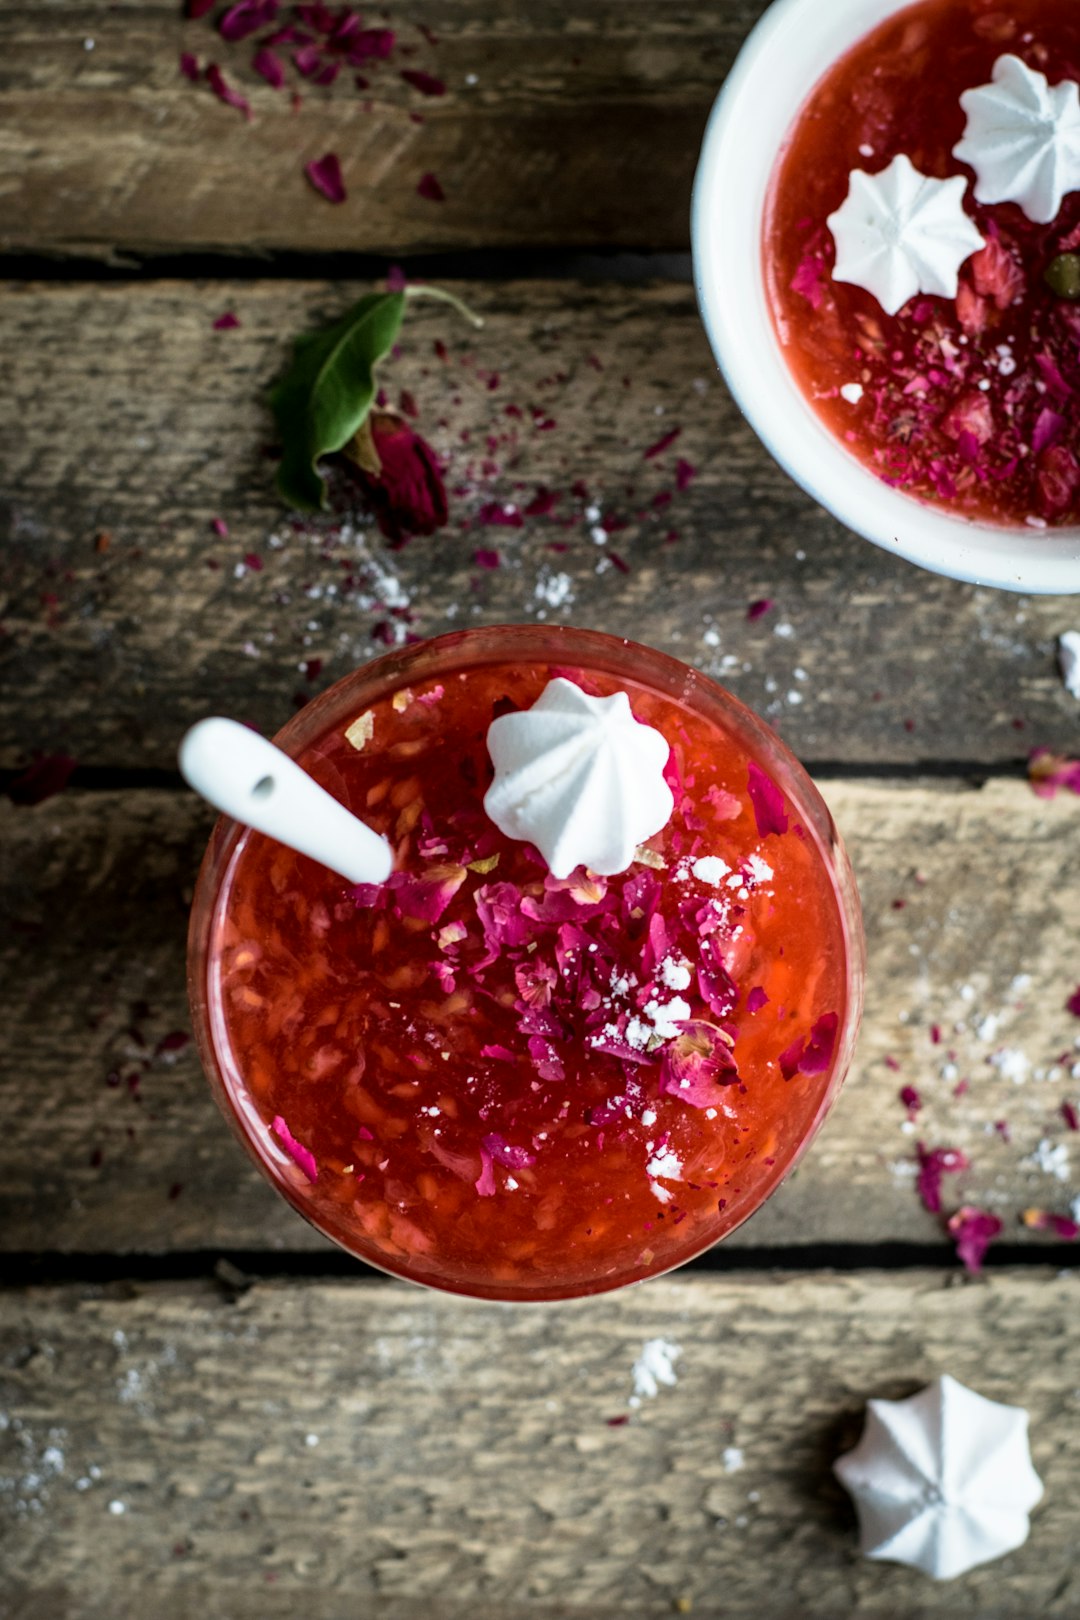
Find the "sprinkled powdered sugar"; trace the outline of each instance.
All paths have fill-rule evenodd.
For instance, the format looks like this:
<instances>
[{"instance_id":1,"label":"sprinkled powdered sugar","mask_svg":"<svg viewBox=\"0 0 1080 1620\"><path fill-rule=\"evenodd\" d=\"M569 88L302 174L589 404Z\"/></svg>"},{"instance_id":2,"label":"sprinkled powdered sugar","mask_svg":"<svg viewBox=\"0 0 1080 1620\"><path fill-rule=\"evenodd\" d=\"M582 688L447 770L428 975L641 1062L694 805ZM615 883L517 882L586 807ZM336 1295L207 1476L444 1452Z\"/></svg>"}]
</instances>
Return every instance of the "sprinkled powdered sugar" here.
<instances>
[{"instance_id":1,"label":"sprinkled powdered sugar","mask_svg":"<svg viewBox=\"0 0 1080 1620\"><path fill-rule=\"evenodd\" d=\"M634 1408L638 1407L643 1399L656 1397L661 1385L672 1387L678 1382L673 1364L682 1356L681 1346L661 1338L656 1338L646 1342L632 1368L633 1392L627 1403Z\"/></svg>"}]
</instances>

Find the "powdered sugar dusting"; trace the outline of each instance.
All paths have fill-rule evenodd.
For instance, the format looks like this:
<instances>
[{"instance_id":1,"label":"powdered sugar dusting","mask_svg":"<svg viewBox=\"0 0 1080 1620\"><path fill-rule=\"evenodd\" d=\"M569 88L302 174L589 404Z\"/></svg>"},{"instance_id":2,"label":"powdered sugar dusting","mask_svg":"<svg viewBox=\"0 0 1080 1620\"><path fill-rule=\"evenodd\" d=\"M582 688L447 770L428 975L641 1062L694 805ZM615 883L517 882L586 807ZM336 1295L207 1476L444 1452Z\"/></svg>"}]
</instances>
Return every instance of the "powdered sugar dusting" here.
<instances>
[{"instance_id":1,"label":"powdered sugar dusting","mask_svg":"<svg viewBox=\"0 0 1080 1620\"><path fill-rule=\"evenodd\" d=\"M661 1386L673 1387L678 1383L674 1365L682 1356L681 1346L662 1338L647 1340L632 1368L633 1391L627 1403L634 1408L639 1407L643 1399L656 1398Z\"/></svg>"}]
</instances>

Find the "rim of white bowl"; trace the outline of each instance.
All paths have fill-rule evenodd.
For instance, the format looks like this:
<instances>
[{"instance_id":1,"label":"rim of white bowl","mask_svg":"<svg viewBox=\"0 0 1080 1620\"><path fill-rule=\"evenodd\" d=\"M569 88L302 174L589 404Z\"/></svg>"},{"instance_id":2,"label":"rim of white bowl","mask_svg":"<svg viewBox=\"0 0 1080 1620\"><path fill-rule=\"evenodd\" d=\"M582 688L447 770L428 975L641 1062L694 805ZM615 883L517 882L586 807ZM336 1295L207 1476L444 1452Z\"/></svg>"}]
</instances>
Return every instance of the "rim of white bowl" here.
<instances>
[{"instance_id":1,"label":"rim of white bowl","mask_svg":"<svg viewBox=\"0 0 1080 1620\"><path fill-rule=\"evenodd\" d=\"M839 443L803 396L783 357L768 304L762 260L764 213L771 177L797 113L828 67L883 20L912 4L908 0L775 0L745 42L710 114L694 184L691 221L694 278L701 314L717 363L738 406L772 455L799 486L850 529L884 549L933 572L975 584L1041 594L1080 594L1080 528L1008 529L977 523L889 488Z\"/></svg>"}]
</instances>

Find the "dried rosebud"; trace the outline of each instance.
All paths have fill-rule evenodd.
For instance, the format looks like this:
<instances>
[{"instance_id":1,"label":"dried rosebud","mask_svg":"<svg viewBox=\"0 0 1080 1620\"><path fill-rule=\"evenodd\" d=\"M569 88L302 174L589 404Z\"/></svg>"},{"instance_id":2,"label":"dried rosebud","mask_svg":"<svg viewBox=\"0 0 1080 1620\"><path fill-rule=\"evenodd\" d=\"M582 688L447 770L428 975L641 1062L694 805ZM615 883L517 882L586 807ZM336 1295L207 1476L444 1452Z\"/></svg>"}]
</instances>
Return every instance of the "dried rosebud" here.
<instances>
[{"instance_id":1,"label":"dried rosebud","mask_svg":"<svg viewBox=\"0 0 1080 1620\"><path fill-rule=\"evenodd\" d=\"M387 411L374 410L365 425L364 439L370 441L358 449L350 447L351 469L372 502L379 526L388 539L400 546L412 535L428 535L445 525L448 519L447 497L440 467L432 449L404 418Z\"/></svg>"}]
</instances>

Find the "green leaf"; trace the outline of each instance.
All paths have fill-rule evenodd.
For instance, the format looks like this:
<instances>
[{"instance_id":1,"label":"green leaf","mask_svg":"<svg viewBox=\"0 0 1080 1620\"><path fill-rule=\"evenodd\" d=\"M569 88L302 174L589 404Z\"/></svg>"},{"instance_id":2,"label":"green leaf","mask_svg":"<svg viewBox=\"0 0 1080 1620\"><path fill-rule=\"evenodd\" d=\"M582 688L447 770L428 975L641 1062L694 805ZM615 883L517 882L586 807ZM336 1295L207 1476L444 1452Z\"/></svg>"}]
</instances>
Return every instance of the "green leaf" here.
<instances>
[{"instance_id":1,"label":"green leaf","mask_svg":"<svg viewBox=\"0 0 1080 1620\"><path fill-rule=\"evenodd\" d=\"M284 444L276 482L279 493L288 506L311 512L326 508L326 485L316 465L321 456L341 450L354 436L371 410L376 391L374 367L387 355L398 337L406 305L403 293L366 295L333 325L321 331L305 334L296 340L292 365L270 394L270 403Z\"/></svg>"}]
</instances>

